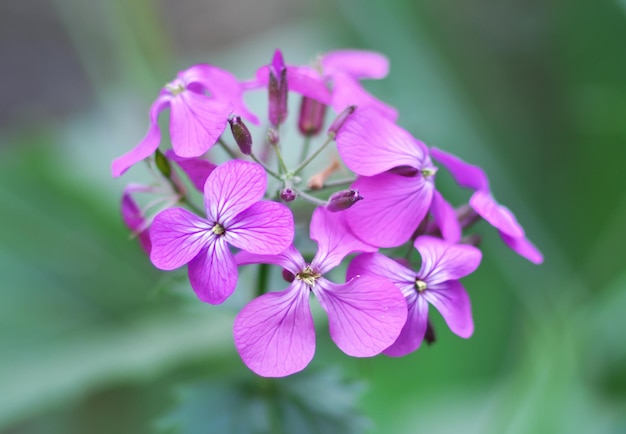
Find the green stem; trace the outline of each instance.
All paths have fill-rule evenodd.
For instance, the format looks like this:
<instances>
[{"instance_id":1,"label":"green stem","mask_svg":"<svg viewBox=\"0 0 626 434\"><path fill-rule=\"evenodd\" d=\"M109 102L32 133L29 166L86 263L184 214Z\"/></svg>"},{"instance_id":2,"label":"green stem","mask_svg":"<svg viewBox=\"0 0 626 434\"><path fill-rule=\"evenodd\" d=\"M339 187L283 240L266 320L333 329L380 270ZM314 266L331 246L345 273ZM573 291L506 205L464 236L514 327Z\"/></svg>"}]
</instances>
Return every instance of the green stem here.
<instances>
[{"instance_id":1,"label":"green stem","mask_svg":"<svg viewBox=\"0 0 626 434\"><path fill-rule=\"evenodd\" d=\"M320 199L308 194L301 190L294 188L293 189L297 195L303 199L312 203L317 206L325 206L327 205L327 201L323 200Z\"/></svg>"},{"instance_id":2,"label":"green stem","mask_svg":"<svg viewBox=\"0 0 626 434\"><path fill-rule=\"evenodd\" d=\"M305 136L304 141L299 160L297 161L302 162L303 162L307 156L309 152L310 144L311 140L311 136Z\"/></svg>"},{"instance_id":3,"label":"green stem","mask_svg":"<svg viewBox=\"0 0 626 434\"><path fill-rule=\"evenodd\" d=\"M277 173L271 169L253 153L251 153L250 156L255 162L262 166L267 173L278 180L282 181L283 179L280 174Z\"/></svg>"},{"instance_id":4,"label":"green stem","mask_svg":"<svg viewBox=\"0 0 626 434\"><path fill-rule=\"evenodd\" d=\"M289 172L287 167L282 156L279 145L278 144L274 146L278 160L280 168L283 173L287 173Z\"/></svg>"},{"instance_id":5,"label":"green stem","mask_svg":"<svg viewBox=\"0 0 626 434\"><path fill-rule=\"evenodd\" d=\"M266 290L269 277L269 264L259 264L257 278L257 285L256 292L257 296L261 296L268 291Z\"/></svg>"},{"instance_id":6,"label":"green stem","mask_svg":"<svg viewBox=\"0 0 626 434\"><path fill-rule=\"evenodd\" d=\"M304 161L293 171L293 175L297 175L326 148L326 146L334 140L331 136L328 136L325 142L311 155Z\"/></svg>"},{"instance_id":7,"label":"green stem","mask_svg":"<svg viewBox=\"0 0 626 434\"><path fill-rule=\"evenodd\" d=\"M238 159L239 157L235 151L227 144L225 143L221 137L218 140L219 145L220 145L230 157L234 159Z\"/></svg>"}]
</instances>

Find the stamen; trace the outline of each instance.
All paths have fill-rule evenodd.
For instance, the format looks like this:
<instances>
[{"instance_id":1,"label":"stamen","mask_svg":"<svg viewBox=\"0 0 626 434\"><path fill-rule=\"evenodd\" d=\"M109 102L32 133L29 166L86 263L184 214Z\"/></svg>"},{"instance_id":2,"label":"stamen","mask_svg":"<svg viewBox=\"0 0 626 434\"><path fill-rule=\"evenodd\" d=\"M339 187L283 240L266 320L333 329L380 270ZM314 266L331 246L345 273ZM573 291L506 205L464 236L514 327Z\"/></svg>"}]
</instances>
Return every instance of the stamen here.
<instances>
[{"instance_id":1,"label":"stamen","mask_svg":"<svg viewBox=\"0 0 626 434\"><path fill-rule=\"evenodd\" d=\"M415 286L418 292L422 292L427 289L427 285L426 282L423 281L418 278L416 278L415 282Z\"/></svg>"},{"instance_id":2,"label":"stamen","mask_svg":"<svg viewBox=\"0 0 626 434\"><path fill-rule=\"evenodd\" d=\"M317 279L321 277L321 274L314 271L308 264L302 271L296 274L295 278L302 281L310 287L314 287Z\"/></svg>"},{"instance_id":3,"label":"stamen","mask_svg":"<svg viewBox=\"0 0 626 434\"><path fill-rule=\"evenodd\" d=\"M212 232L215 234L219 236L223 235L226 231L224 227L218 223L216 223L212 229Z\"/></svg>"}]
</instances>

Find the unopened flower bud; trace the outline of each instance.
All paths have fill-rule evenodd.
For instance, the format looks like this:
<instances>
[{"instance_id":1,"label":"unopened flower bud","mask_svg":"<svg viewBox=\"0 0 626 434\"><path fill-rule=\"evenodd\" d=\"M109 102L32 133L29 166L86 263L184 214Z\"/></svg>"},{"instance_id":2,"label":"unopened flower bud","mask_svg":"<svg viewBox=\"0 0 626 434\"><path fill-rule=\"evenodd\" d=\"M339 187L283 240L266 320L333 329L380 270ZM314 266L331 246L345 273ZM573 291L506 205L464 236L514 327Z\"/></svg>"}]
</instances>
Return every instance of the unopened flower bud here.
<instances>
[{"instance_id":1,"label":"unopened flower bud","mask_svg":"<svg viewBox=\"0 0 626 434\"><path fill-rule=\"evenodd\" d=\"M241 152L246 155L250 155L252 150L252 137L250 132L247 127L243 122L240 116L234 116L228 119L230 126L232 134Z\"/></svg>"},{"instance_id":2,"label":"unopened flower bud","mask_svg":"<svg viewBox=\"0 0 626 434\"><path fill-rule=\"evenodd\" d=\"M291 283L292 282L295 280L295 275L289 271L285 269L283 269L282 272L282 276L284 279L286 281Z\"/></svg>"},{"instance_id":3,"label":"unopened flower bud","mask_svg":"<svg viewBox=\"0 0 626 434\"><path fill-rule=\"evenodd\" d=\"M326 208L328 211L335 212L341 211L349 208L357 202L364 198L359 194L358 190L352 189L337 192L331 195L328 201Z\"/></svg>"},{"instance_id":4,"label":"unopened flower bud","mask_svg":"<svg viewBox=\"0 0 626 434\"><path fill-rule=\"evenodd\" d=\"M279 134L277 130L273 128L270 128L267 134L267 141L270 145L274 146L278 144L280 140L280 138Z\"/></svg>"},{"instance_id":5,"label":"unopened flower bud","mask_svg":"<svg viewBox=\"0 0 626 434\"><path fill-rule=\"evenodd\" d=\"M323 126L326 109L326 105L314 99L307 97L303 97L301 101L298 125L299 131L306 136L314 136L320 133Z\"/></svg>"},{"instance_id":6,"label":"unopened flower bud","mask_svg":"<svg viewBox=\"0 0 626 434\"><path fill-rule=\"evenodd\" d=\"M292 189L287 187L280 190L279 195L282 200L286 202L290 202L296 199L297 196L295 191Z\"/></svg>"},{"instance_id":7,"label":"unopened flower bud","mask_svg":"<svg viewBox=\"0 0 626 434\"><path fill-rule=\"evenodd\" d=\"M335 119L332 123L328 130L328 135L334 138L349 116L356 110L357 106L352 105L345 108Z\"/></svg>"},{"instance_id":8,"label":"unopened flower bud","mask_svg":"<svg viewBox=\"0 0 626 434\"><path fill-rule=\"evenodd\" d=\"M277 126L284 122L287 116L287 95L288 91L287 76L287 70L284 66L281 71L277 73L279 74L278 78L271 69L270 71L269 76L268 94L269 92L269 119L272 125Z\"/></svg>"}]
</instances>

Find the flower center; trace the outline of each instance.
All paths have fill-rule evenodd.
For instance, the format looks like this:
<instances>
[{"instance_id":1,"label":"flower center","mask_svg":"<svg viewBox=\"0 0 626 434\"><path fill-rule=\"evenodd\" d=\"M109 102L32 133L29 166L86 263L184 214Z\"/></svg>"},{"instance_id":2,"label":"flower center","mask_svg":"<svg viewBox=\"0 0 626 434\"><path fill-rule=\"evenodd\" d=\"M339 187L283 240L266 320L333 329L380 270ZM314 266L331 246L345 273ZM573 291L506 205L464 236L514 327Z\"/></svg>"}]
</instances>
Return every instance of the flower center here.
<instances>
[{"instance_id":1,"label":"flower center","mask_svg":"<svg viewBox=\"0 0 626 434\"><path fill-rule=\"evenodd\" d=\"M418 278L416 278L415 283L416 290L421 293L422 292L427 289L427 285L426 282L423 281Z\"/></svg>"},{"instance_id":2,"label":"flower center","mask_svg":"<svg viewBox=\"0 0 626 434\"><path fill-rule=\"evenodd\" d=\"M226 231L224 227L218 223L216 223L212 229L212 232L215 234L219 236L223 235Z\"/></svg>"},{"instance_id":3,"label":"flower center","mask_svg":"<svg viewBox=\"0 0 626 434\"><path fill-rule=\"evenodd\" d=\"M301 280L309 286L314 287L317 279L321 277L321 274L316 272L312 269L310 265L307 265L302 271L296 274L296 279Z\"/></svg>"},{"instance_id":4,"label":"flower center","mask_svg":"<svg viewBox=\"0 0 626 434\"><path fill-rule=\"evenodd\" d=\"M427 168L421 169L421 172L425 179L426 178L435 175L438 169L437 167L431 167Z\"/></svg>"},{"instance_id":5,"label":"flower center","mask_svg":"<svg viewBox=\"0 0 626 434\"><path fill-rule=\"evenodd\" d=\"M174 96L178 95L184 91L185 87L183 83L174 81L170 83L166 84L165 88Z\"/></svg>"}]
</instances>

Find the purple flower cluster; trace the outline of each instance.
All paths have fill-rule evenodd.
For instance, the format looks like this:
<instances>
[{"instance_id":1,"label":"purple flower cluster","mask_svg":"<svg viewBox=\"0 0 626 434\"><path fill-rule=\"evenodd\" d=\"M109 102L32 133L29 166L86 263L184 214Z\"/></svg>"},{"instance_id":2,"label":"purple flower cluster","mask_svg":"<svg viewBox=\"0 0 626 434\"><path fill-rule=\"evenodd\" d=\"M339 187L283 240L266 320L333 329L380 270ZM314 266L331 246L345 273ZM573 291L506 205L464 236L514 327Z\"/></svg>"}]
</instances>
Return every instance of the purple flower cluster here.
<instances>
[{"instance_id":1,"label":"purple flower cluster","mask_svg":"<svg viewBox=\"0 0 626 434\"><path fill-rule=\"evenodd\" d=\"M121 206L123 219L157 268L168 271L187 265L190 284L199 299L215 305L224 302L238 286L238 267L251 264L271 264L281 268L287 289L259 287L257 296L235 316L233 341L244 363L257 374L270 377L288 376L305 368L315 354L315 330L309 302L313 294L327 315L330 337L343 352L353 357L403 356L419 348L423 340L433 340L428 305L438 309L451 331L462 338L471 337L474 327L469 296L459 280L476 270L480 262L479 236L467 232L480 219L495 227L508 247L537 265L544 258L530 241L510 210L496 202L483 170L439 149L430 148L396 124L397 110L366 92L360 80L385 78L389 68L387 58L377 53L345 49L325 54L310 65L287 65L278 50L269 65L260 67L250 81L240 81L228 72L211 65L196 65L182 72L162 89L151 108L149 131L134 149L112 162L112 173L116 178L140 161L147 161L157 181L153 186L129 185L124 192ZM303 141L299 160L292 164L282 156L281 127L288 122L290 93L302 96L297 125ZM244 95L264 88L268 94L267 132L258 144L245 122L260 125L259 118L245 107ZM468 203L453 207L435 187L438 168L434 161L448 170L459 185L473 191ZM316 205L309 222L309 238L317 244L317 252L303 252L296 248L307 235L295 232L293 209L303 210L305 201ZM312 175L304 185L301 178L315 158L328 158L323 152L335 141L336 149L327 168ZM169 107L171 148L164 152L158 121L159 113ZM309 153L309 143L323 131L328 110L336 113L319 147ZM348 267L344 283L334 283L330 271L343 265ZM218 143L229 160L217 166L212 148ZM195 205L188 183L204 195L204 209ZM133 197L139 192L157 197L141 208ZM335 173L353 171L353 177L338 179ZM417 262L409 261L415 250L419 255Z\"/></svg>"}]
</instances>

